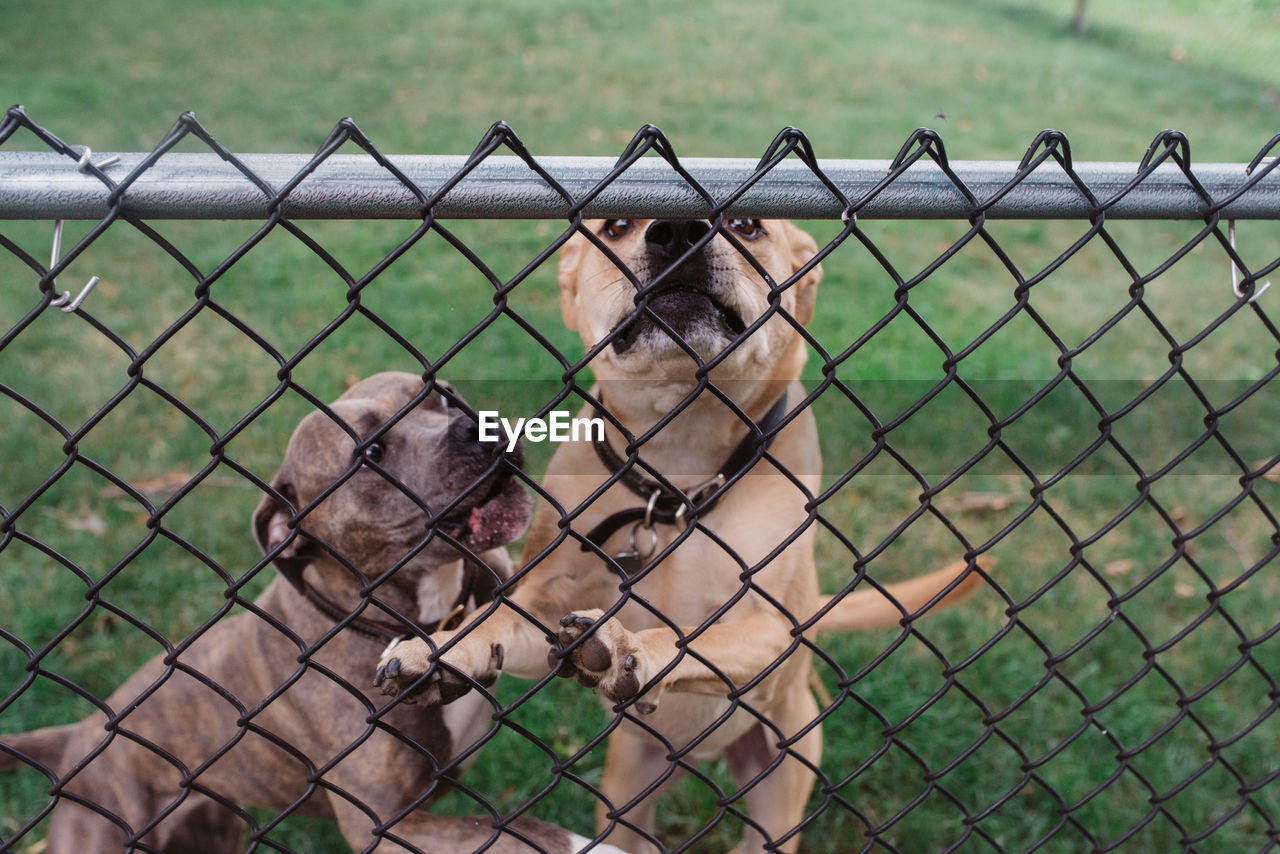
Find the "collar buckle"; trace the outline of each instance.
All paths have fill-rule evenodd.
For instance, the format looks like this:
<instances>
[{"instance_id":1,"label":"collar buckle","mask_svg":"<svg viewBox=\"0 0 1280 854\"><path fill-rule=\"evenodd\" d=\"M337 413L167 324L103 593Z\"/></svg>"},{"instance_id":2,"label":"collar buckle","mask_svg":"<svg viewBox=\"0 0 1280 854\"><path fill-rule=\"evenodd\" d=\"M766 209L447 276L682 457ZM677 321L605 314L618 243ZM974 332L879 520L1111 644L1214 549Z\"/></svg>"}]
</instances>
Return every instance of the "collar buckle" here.
<instances>
[{"instance_id":1,"label":"collar buckle","mask_svg":"<svg viewBox=\"0 0 1280 854\"><path fill-rule=\"evenodd\" d=\"M723 473L719 473L713 477L682 495L682 500L675 514L675 524L682 524L686 529L692 521L692 513L726 482L727 478ZM685 519L686 513L689 513L689 518Z\"/></svg>"}]
</instances>

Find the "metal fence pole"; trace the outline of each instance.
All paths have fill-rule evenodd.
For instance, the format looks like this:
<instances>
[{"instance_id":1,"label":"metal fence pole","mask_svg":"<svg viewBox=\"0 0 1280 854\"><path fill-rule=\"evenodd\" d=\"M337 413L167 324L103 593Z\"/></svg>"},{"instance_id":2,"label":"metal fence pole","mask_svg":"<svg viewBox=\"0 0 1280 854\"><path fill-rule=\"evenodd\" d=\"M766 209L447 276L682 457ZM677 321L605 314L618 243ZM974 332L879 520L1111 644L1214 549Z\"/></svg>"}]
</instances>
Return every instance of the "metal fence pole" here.
<instances>
[{"instance_id":1,"label":"metal fence pole","mask_svg":"<svg viewBox=\"0 0 1280 854\"><path fill-rule=\"evenodd\" d=\"M233 166L212 153L169 153L144 170L125 190L122 213L146 219L262 219L270 213L271 199ZM413 219L422 216L420 197L368 155L336 154L329 157L287 195L286 214L295 219ZM891 168L888 160L818 160L819 169L856 205L859 218L949 219L969 217L974 206L939 165L922 159L877 192ZM54 152L0 151L0 219L99 219L108 213L112 190L95 176L78 171L74 162ZM490 156L473 168L434 208L441 218L553 219L566 217L571 206L517 156ZM1133 187L1137 172L1133 163L1075 163L1074 174L1106 208L1107 219L1202 220L1210 208L1177 165L1164 163ZM601 191L582 211L587 217L618 218L652 217L697 218L708 214L707 201L660 158L639 159ZM792 158L775 165L726 212L790 219L839 219L845 208L806 164ZM1028 173L985 212L988 218L1066 219L1088 217L1094 208L1070 175L1054 163L1046 163ZM1192 173L1215 204L1240 195L1218 212L1226 219L1280 219L1280 174L1265 174L1241 194L1250 179L1242 164L1195 164ZM732 197L759 169L756 160L681 158L681 165L717 201ZM576 199L584 198L615 169L615 159L599 157L542 157L538 162ZM464 156L411 155L386 157L428 197L458 176L468 161ZM995 198L1018 175L1019 163L1011 161L953 161L948 167L979 202ZM241 155L241 162L270 187L283 188L309 164L309 156L289 154ZM105 170L111 179L122 182L148 155L107 152L100 157L120 159Z\"/></svg>"}]
</instances>

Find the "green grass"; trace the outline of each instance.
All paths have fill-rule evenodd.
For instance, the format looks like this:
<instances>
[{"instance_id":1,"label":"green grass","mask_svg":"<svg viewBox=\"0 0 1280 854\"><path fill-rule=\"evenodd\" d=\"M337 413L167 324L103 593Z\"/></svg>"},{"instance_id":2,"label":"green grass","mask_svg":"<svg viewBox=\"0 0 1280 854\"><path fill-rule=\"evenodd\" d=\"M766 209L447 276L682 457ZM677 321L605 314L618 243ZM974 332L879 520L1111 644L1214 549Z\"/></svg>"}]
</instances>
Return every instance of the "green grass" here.
<instances>
[{"instance_id":1,"label":"green grass","mask_svg":"<svg viewBox=\"0 0 1280 854\"><path fill-rule=\"evenodd\" d=\"M827 4L817 2L524 4L179 2L103 0L87 15L77 3L0 1L0 75L7 97L65 140L103 150L149 150L188 108L232 151L312 152L346 114L386 153L467 153L496 119L508 121L537 155L616 155L643 123L661 126L682 156L758 156L784 125L805 129L820 157L890 158L916 126L937 128L953 158L1016 160L1041 128L1067 131L1076 160L1137 160L1162 127L1188 134L1194 161L1247 161L1277 130L1280 74L1270 59L1280 10L1274 2L1091 2L1085 37L1068 36L1068 0ZM823 639L818 671L833 704L825 723L823 773L803 851L1027 851L1087 850L1232 852L1264 849L1280 812L1274 680L1280 661L1273 630L1280 594L1271 556L1280 483L1261 482L1237 505L1239 468L1213 440L1137 502L1136 475L1110 446L1044 491L998 450L920 503L988 441L988 417L954 385L888 436L925 483L883 453L826 499L817 550L826 590L847 584L855 550L878 581L905 577L981 547L994 560L996 585L907 633L890 630ZM277 228L203 292L192 274L145 235L119 221L65 272L60 286L103 277L85 308L117 338L52 310L26 320L38 300L35 274L15 256L0 252L0 332L24 326L0 355L0 381L42 411L0 397L0 507L26 505L0 555L0 626L37 651L73 621L77 625L40 663L102 697L161 646L129 621L85 603L87 583L110 576L102 595L175 643L222 606L225 577L242 578L258 559L247 524L260 492L223 463L156 519L170 492L149 492L150 507L111 492L112 482L82 462L46 485L65 458L63 424L84 457L130 484L197 478L224 436L227 459L266 480L307 402L290 393L243 426L241 420L276 389L277 361L225 318L234 315L286 357L308 349L292 379L331 400L349 376L434 363L493 309L489 279L433 233L361 289L360 307L393 323L409 350L360 313L318 338L349 306L348 283L293 235ZM998 418L1007 418L1058 372L1066 349L1073 375L1112 409L1169 369L1169 350L1222 322L1181 356L1186 371L1218 407L1276 368L1276 338L1253 310L1232 310L1226 257L1214 239L1199 243L1130 305L1131 278L1113 252L1096 239L1030 292L1027 306L989 337L986 331L1016 305L1016 279L980 239L910 289L907 312L897 308L894 278L910 281L966 233L965 224L867 221L859 225L893 268L850 239L827 260L806 381L838 378L887 423L943 377L944 360L981 339L957 369ZM562 362L503 316L441 368L474 404L531 413L558 391ZM1043 484L1097 438L1098 415L1069 380L1001 434ZM609 721L574 685L555 684L521 702L529 684L508 678L498 690L514 721L568 757ZM1113 427L1119 444L1152 471L1199 437L1204 410L1184 384L1172 384ZM554 780L547 754L503 726L464 781L479 797L515 811ZM23 688L27 654L0 643L0 733L80 717L90 704L45 678ZM446 224L504 281L557 239L562 223L455 222ZM402 222L301 223L357 281L414 230ZM828 485L874 448L868 421L835 385L817 400ZM1088 227L1080 222L998 222L987 229L1025 279L1054 262ZM205 276L255 233L257 222L151 222ZM729 776L716 764L672 793L662 811L663 836L674 845L711 821ZM1196 238L1195 225L1127 222L1106 225L1127 260L1144 275ZM1222 417L1219 432L1248 464L1274 457L1275 395L1264 391ZM581 346L559 322L554 270L546 266L512 292L510 304L572 362ZM0 776L0 838L7 839L46 803L43 777L23 773ZM587 833L591 796L566 779L530 812ZM271 838L304 853L343 850L328 824L290 819ZM1280 256L1276 223L1241 223L1240 252L1256 268ZM48 256L49 224L0 222L0 233L42 263ZM185 403L202 425L146 385L131 388L130 353L145 353L140 376ZM731 819L714 828L697 850L725 850L741 831ZM482 810L459 791L435 808L465 815ZM573 766L588 783L600 779L599 748ZM838 235L836 223L805 223L823 244ZM89 225L69 222L64 246L73 246ZM546 467L546 447L532 447L530 471ZM849 353L850 345L890 316L871 340ZM38 844L39 830L14 843L19 851ZM21 133L4 148L40 147Z\"/></svg>"}]
</instances>

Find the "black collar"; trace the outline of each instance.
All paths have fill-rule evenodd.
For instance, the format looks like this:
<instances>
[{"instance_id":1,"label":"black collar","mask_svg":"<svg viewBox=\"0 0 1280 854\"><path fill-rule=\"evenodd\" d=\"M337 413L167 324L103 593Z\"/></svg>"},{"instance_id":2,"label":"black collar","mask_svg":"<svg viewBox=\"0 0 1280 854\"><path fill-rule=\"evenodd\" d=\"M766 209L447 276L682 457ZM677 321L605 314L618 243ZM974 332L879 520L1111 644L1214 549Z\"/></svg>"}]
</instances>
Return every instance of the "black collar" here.
<instances>
[{"instance_id":1,"label":"black collar","mask_svg":"<svg viewBox=\"0 0 1280 854\"><path fill-rule=\"evenodd\" d=\"M582 551L589 551L591 543L601 548L611 535L627 524L642 522L649 528L655 523L690 525L701 515L709 512L719 499L722 485L740 475L756 463L775 438L777 428L787 411L785 390L762 420L743 439L720 468L716 476L689 494L675 490L647 477L633 465L623 460L602 437L593 443L598 457L611 474L620 474L618 481L645 501L644 505L622 510L608 516L585 535L588 542L581 544Z\"/></svg>"},{"instance_id":2,"label":"black collar","mask_svg":"<svg viewBox=\"0 0 1280 854\"><path fill-rule=\"evenodd\" d=\"M460 594L447 614L439 620L426 624L412 623L412 630L407 622L386 620L360 615L351 618L352 609L336 602L299 575L285 574L287 578L297 590L323 614L336 622L347 621L345 628L373 638L389 641L406 639L413 636L416 631L428 634L458 626L472 598L477 606L493 600L496 585L492 573L468 557L464 562L464 574Z\"/></svg>"}]
</instances>

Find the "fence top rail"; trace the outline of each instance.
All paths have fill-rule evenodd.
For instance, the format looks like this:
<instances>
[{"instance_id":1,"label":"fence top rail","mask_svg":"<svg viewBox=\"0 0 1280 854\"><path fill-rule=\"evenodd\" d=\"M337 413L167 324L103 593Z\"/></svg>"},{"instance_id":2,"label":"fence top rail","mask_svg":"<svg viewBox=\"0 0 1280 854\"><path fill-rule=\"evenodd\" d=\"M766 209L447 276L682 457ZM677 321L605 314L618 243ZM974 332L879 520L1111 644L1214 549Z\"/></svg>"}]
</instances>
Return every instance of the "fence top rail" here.
<instances>
[{"instance_id":1,"label":"fence top rail","mask_svg":"<svg viewBox=\"0 0 1280 854\"><path fill-rule=\"evenodd\" d=\"M922 158L886 182L892 164L883 160L817 160L819 169L845 196L861 219L969 219L980 205L990 219L1075 219L1091 217L1102 202L1107 219L1203 220L1213 212L1230 219L1280 219L1280 169L1258 168L1251 177L1242 163L1198 163L1190 171L1200 188L1173 162L1160 163L1140 179L1137 163L1077 162L1070 173L1049 159L1010 187L1021 165L1013 161L951 161L946 168ZM518 156L490 155L464 172L468 157L444 155L391 155L384 158L416 186L416 192L369 154L333 154L304 174L314 158L301 154L247 154L237 159L260 183L278 192L294 183L282 202L285 214L294 219L421 219L424 202L450 186L432 208L438 218L563 219L575 206ZM0 151L0 219L102 219L113 212L142 219L264 219L278 206L274 199L235 165L212 153L169 152L133 176L150 154L98 152L92 157L113 184L130 182L117 198L109 184L58 152ZM794 157L777 163L742 193L760 167L755 159L681 158L680 165L717 202L737 197L727 215L798 219L839 219L847 208L810 167ZM711 205L664 160L649 156L636 161L580 207L584 216L604 218L695 218L707 216ZM546 156L535 160L576 202L587 198L616 168L615 158ZM1091 203L1080 183L1098 200ZM967 199L956 179L973 195Z\"/></svg>"}]
</instances>

